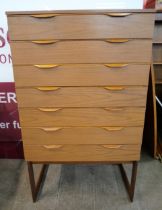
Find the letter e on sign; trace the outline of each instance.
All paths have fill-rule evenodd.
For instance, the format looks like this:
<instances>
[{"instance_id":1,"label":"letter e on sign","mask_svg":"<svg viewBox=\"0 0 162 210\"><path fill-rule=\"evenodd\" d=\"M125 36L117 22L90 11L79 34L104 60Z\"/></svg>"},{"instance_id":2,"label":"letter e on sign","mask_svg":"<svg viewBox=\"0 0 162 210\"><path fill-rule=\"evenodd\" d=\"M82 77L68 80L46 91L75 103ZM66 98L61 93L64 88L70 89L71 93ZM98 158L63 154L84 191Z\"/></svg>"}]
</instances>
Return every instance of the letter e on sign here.
<instances>
[{"instance_id":1,"label":"letter e on sign","mask_svg":"<svg viewBox=\"0 0 162 210\"><path fill-rule=\"evenodd\" d=\"M6 93L4 92L0 92L0 103L7 103L6 97Z\"/></svg>"}]
</instances>

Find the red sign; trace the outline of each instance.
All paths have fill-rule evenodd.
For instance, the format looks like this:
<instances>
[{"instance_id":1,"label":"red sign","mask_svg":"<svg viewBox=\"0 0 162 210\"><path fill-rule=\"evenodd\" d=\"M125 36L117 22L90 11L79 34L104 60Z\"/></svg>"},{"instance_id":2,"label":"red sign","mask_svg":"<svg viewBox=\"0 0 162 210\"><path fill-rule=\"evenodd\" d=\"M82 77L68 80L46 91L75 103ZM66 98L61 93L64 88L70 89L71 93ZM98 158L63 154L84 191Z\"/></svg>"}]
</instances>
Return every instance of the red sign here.
<instances>
[{"instance_id":1,"label":"red sign","mask_svg":"<svg viewBox=\"0 0 162 210\"><path fill-rule=\"evenodd\" d=\"M17 103L15 91L15 87L13 82L9 83L5 82L7 83L0 83L0 157L3 158L21 158L23 157L23 153L21 137L21 131L20 127Z\"/></svg>"},{"instance_id":2,"label":"red sign","mask_svg":"<svg viewBox=\"0 0 162 210\"><path fill-rule=\"evenodd\" d=\"M144 0L144 8L155 8L155 6L156 0Z\"/></svg>"},{"instance_id":3,"label":"red sign","mask_svg":"<svg viewBox=\"0 0 162 210\"><path fill-rule=\"evenodd\" d=\"M4 21L2 21L3 26L1 27L0 28L0 158L23 158L23 151L21 137L21 131L19 122L19 118L15 90L12 71L12 59L9 44L9 40L8 31Z\"/></svg>"}]
</instances>

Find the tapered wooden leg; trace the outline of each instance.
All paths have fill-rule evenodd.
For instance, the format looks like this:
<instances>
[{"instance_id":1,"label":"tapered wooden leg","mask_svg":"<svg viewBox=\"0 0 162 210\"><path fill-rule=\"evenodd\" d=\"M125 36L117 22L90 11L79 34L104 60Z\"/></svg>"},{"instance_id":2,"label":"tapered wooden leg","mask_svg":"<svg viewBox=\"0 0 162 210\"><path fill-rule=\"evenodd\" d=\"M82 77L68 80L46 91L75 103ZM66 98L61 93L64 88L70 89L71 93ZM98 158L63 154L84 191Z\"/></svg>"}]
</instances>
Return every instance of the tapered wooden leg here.
<instances>
[{"instance_id":1,"label":"tapered wooden leg","mask_svg":"<svg viewBox=\"0 0 162 210\"><path fill-rule=\"evenodd\" d=\"M31 162L27 162L29 175L29 179L31 187L32 196L33 200L33 202L36 202L38 194L43 186L47 172L48 168L49 165L47 164L43 164L39 177L37 182L35 182L34 172L33 167L33 163Z\"/></svg>"},{"instance_id":2,"label":"tapered wooden leg","mask_svg":"<svg viewBox=\"0 0 162 210\"><path fill-rule=\"evenodd\" d=\"M132 166L132 171L131 180L130 184L127 176L126 173L126 172L122 164L119 164L119 166L123 180L129 196L131 201L132 202L133 202L135 187L136 180L137 170L137 165L138 165L137 161L133 161Z\"/></svg>"}]
</instances>

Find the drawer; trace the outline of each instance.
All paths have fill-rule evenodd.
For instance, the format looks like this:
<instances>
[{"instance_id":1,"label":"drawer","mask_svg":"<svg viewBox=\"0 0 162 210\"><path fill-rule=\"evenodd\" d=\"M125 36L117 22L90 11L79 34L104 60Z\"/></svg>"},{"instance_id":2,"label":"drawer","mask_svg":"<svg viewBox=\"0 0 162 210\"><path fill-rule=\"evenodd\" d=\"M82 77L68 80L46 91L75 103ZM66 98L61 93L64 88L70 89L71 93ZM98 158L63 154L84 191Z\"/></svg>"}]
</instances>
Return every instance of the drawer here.
<instances>
[{"instance_id":1,"label":"drawer","mask_svg":"<svg viewBox=\"0 0 162 210\"><path fill-rule=\"evenodd\" d=\"M24 145L25 160L30 161L46 161L51 162L49 161L56 162L70 162L68 161L77 162L81 162L85 161L86 162L90 161L94 162L105 161L128 161L139 160L140 156L140 150L141 146L139 145L35 145L37 146L31 145Z\"/></svg>"},{"instance_id":2,"label":"drawer","mask_svg":"<svg viewBox=\"0 0 162 210\"><path fill-rule=\"evenodd\" d=\"M155 65L153 66L155 78L156 83L160 83L161 85L162 79L162 65Z\"/></svg>"},{"instance_id":3,"label":"drawer","mask_svg":"<svg viewBox=\"0 0 162 210\"><path fill-rule=\"evenodd\" d=\"M153 43L162 43L162 35L161 37L162 31L162 26L161 22L159 23L160 22L156 22L154 28L154 32Z\"/></svg>"},{"instance_id":4,"label":"drawer","mask_svg":"<svg viewBox=\"0 0 162 210\"><path fill-rule=\"evenodd\" d=\"M148 85L148 80L150 68L150 65L125 64L77 64L61 65L53 64L49 65L45 64L43 65L21 66L14 66L14 75L16 82L16 86L19 87L42 86L87 86L120 85Z\"/></svg>"},{"instance_id":5,"label":"drawer","mask_svg":"<svg viewBox=\"0 0 162 210\"><path fill-rule=\"evenodd\" d=\"M130 107L116 108L112 107L114 108L62 108L64 109L54 108L21 108L19 109L20 115L21 126L24 127L30 127L34 126L39 127L45 126L50 127L55 127L78 126L132 126L143 126L144 122L145 108L141 107Z\"/></svg>"},{"instance_id":6,"label":"drawer","mask_svg":"<svg viewBox=\"0 0 162 210\"><path fill-rule=\"evenodd\" d=\"M156 63L162 64L162 43L158 43L160 44L154 44L153 47L153 62Z\"/></svg>"},{"instance_id":7,"label":"drawer","mask_svg":"<svg viewBox=\"0 0 162 210\"><path fill-rule=\"evenodd\" d=\"M105 40L58 40L38 41L34 41L35 43L28 41L15 41L11 42L12 55L13 59L13 65L26 65L45 64L45 63L49 64L54 63L58 64L77 63L119 63L136 62L138 63L151 62L152 48L152 41L147 39L141 40L119 39L109 39Z\"/></svg>"},{"instance_id":8,"label":"drawer","mask_svg":"<svg viewBox=\"0 0 162 210\"><path fill-rule=\"evenodd\" d=\"M162 13L160 12L155 14L155 19L157 23L157 21L160 22L162 21Z\"/></svg>"},{"instance_id":9,"label":"drawer","mask_svg":"<svg viewBox=\"0 0 162 210\"><path fill-rule=\"evenodd\" d=\"M9 16L8 21L10 32L9 30L11 40L21 40L44 39L87 39L110 38L114 37L119 38L151 38L153 33L153 28L154 14L148 13L143 14L133 13L106 13L104 14L93 15L87 14L83 15L75 14L51 14L27 15Z\"/></svg>"},{"instance_id":10,"label":"drawer","mask_svg":"<svg viewBox=\"0 0 162 210\"><path fill-rule=\"evenodd\" d=\"M16 91L18 99L19 107L40 107L38 106L47 107L93 107L124 106L145 106L146 104L147 87L135 86L108 86L104 87L47 87L25 88L17 88Z\"/></svg>"},{"instance_id":11,"label":"drawer","mask_svg":"<svg viewBox=\"0 0 162 210\"><path fill-rule=\"evenodd\" d=\"M141 127L34 127L36 128L30 127L23 127L22 129L23 143L26 144L38 145L47 144L63 144L67 145L72 144L141 144L142 140L143 128Z\"/></svg>"}]
</instances>

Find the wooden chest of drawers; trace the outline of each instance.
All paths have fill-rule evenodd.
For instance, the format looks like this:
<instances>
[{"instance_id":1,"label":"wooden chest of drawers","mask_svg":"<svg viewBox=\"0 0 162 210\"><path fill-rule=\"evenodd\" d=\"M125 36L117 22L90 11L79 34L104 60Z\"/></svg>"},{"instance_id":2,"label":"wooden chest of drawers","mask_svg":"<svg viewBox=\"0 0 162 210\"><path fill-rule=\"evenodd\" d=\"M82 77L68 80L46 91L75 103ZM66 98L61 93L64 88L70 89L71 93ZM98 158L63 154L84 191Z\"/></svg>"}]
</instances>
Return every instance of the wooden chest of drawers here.
<instances>
[{"instance_id":1,"label":"wooden chest of drawers","mask_svg":"<svg viewBox=\"0 0 162 210\"><path fill-rule=\"evenodd\" d=\"M128 11L130 12L114 11L85 11L56 12L52 11L47 13L42 12L8 13L8 19L17 95L20 113L20 117L24 147L25 157L26 161L69 162L90 162L132 161L139 160L141 147L145 112L148 82L151 59L151 51L153 28L154 14L150 12Z\"/></svg>"}]
</instances>

